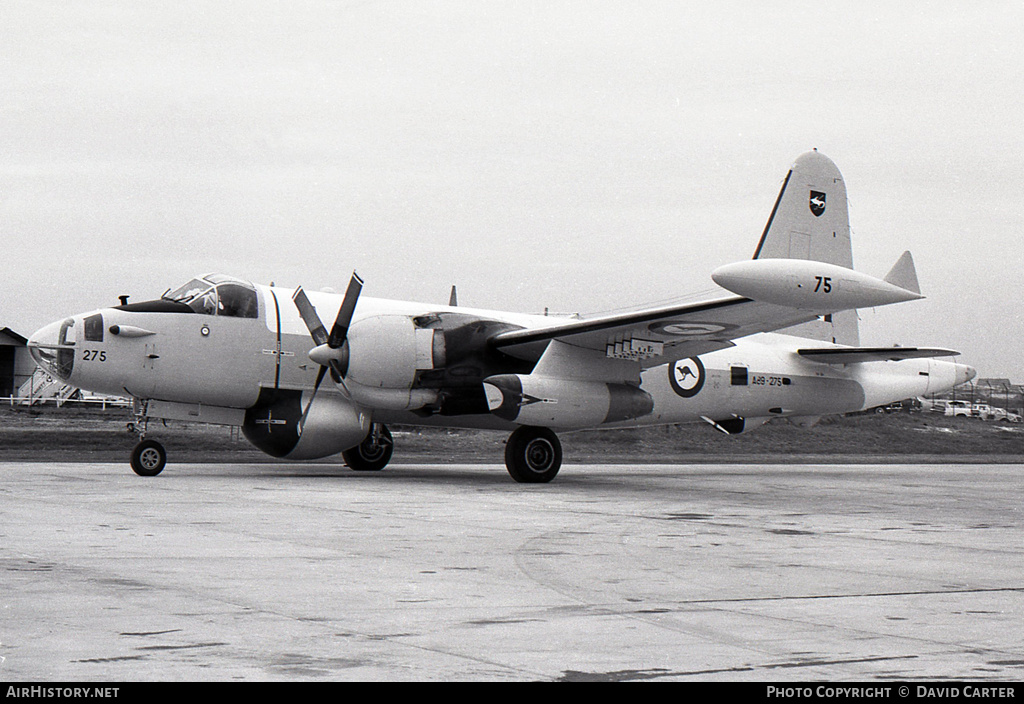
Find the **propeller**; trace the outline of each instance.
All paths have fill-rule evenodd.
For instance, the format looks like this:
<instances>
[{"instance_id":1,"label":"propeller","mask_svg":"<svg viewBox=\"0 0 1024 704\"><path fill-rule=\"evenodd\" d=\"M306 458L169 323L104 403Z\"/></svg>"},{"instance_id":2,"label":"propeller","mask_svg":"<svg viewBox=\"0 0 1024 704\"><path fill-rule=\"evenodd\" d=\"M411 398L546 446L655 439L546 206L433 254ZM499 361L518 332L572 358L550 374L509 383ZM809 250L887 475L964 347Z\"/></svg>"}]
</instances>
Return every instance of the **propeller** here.
<instances>
[{"instance_id":1,"label":"propeller","mask_svg":"<svg viewBox=\"0 0 1024 704\"><path fill-rule=\"evenodd\" d=\"M301 287L297 288L293 295L293 300L316 345L309 353L309 358L320 366L313 390L299 421L298 426L300 434L313 400L326 373L330 371L332 379L342 390L346 397L351 397L344 380L347 374L349 361L349 348L347 342L347 336L351 321L363 284L362 279L354 271L336 318L329 334L321 321L314 307Z\"/></svg>"}]
</instances>

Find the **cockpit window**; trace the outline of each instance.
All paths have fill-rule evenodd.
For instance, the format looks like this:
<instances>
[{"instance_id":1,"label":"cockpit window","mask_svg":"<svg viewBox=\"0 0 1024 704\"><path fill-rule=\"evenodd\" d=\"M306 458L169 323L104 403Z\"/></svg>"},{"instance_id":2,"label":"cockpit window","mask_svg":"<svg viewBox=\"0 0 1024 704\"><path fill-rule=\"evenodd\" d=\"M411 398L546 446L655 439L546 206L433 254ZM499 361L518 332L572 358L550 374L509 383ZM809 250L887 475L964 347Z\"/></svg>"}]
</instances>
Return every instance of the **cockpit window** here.
<instances>
[{"instance_id":1,"label":"cockpit window","mask_svg":"<svg viewBox=\"0 0 1024 704\"><path fill-rule=\"evenodd\" d=\"M196 313L229 317L258 318L258 299L254 286L241 280L218 274L210 274L193 280L165 295L161 298L186 304Z\"/></svg>"},{"instance_id":2,"label":"cockpit window","mask_svg":"<svg viewBox=\"0 0 1024 704\"><path fill-rule=\"evenodd\" d=\"M179 302L188 303L204 292L212 287L212 283L199 279L193 279L186 284L169 293L165 293L161 298Z\"/></svg>"},{"instance_id":3,"label":"cockpit window","mask_svg":"<svg viewBox=\"0 0 1024 704\"><path fill-rule=\"evenodd\" d=\"M217 315L247 318L258 318L258 300L255 290L249 286L236 283L225 283L217 285L218 304Z\"/></svg>"}]
</instances>

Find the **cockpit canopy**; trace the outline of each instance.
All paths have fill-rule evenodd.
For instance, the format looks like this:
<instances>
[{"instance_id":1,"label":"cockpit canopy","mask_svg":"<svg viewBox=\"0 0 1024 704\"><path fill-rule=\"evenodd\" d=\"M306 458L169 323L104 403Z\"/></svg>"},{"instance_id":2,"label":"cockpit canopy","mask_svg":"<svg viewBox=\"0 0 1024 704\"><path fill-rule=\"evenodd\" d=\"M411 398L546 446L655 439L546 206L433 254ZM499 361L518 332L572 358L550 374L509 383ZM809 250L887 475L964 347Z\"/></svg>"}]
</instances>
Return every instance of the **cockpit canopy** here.
<instances>
[{"instance_id":1,"label":"cockpit canopy","mask_svg":"<svg viewBox=\"0 0 1024 704\"><path fill-rule=\"evenodd\" d=\"M195 312L201 314L229 317L258 318L258 297L254 286L249 282L225 275L212 273L194 279L182 286L161 296L160 299L185 304Z\"/></svg>"}]
</instances>

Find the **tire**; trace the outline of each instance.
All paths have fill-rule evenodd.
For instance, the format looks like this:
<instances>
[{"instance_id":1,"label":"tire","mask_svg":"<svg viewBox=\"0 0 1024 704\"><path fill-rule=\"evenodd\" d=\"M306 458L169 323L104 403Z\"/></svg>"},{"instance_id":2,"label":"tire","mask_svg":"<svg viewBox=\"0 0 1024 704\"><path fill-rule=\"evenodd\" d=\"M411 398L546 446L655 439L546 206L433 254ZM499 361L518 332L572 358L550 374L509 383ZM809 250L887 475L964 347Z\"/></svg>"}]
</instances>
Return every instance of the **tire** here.
<instances>
[{"instance_id":1,"label":"tire","mask_svg":"<svg viewBox=\"0 0 1024 704\"><path fill-rule=\"evenodd\" d=\"M374 424L365 440L357 446L341 453L346 465L354 471L379 471L384 469L392 457L394 446L391 433L384 424Z\"/></svg>"},{"instance_id":2,"label":"tire","mask_svg":"<svg viewBox=\"0 0 1024 704\"><path fill-rule=\"evenodd\" d=\"M506 443L505 456L506 467L511 477L518 483L546 483L552 481L558 473L562 462L562 450L560 442L555 434L547 428L524 426L514 431Z\"/></svg>"},{"instance_id":3,"label":"tire","mask_svg":"<svg viewBox=\"0 0 1024 704\"><path fill-rule=\"evenodd\" d=\"M153 440L143 440L136 445L131 454L130 464L134 472L140 476L152 477L161 473L165 466L167 457L164 447L159 443Z\"/></svg>"}]
</instances>

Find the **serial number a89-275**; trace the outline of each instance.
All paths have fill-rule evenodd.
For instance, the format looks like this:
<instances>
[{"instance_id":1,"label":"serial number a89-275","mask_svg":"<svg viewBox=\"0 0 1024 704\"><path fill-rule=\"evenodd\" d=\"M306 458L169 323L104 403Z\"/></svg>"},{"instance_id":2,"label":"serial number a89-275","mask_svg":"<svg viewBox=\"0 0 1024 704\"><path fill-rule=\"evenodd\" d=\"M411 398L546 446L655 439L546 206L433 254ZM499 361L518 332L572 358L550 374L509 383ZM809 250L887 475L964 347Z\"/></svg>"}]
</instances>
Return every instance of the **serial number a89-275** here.
<instances>
[{"instance_id":1,"label":"serial number a89-275","mask_svg":"<svg viewBox=\"0 0 1024 704\"><path fill-rule=\"evenodd\" d=\"M771 386L781 386L788 385L788 379L780 376L756 375L752 375L750 379L750 385Z\"/></svg>"}]
</instances>

